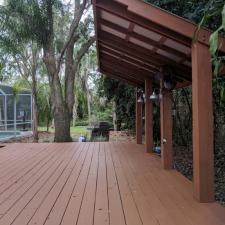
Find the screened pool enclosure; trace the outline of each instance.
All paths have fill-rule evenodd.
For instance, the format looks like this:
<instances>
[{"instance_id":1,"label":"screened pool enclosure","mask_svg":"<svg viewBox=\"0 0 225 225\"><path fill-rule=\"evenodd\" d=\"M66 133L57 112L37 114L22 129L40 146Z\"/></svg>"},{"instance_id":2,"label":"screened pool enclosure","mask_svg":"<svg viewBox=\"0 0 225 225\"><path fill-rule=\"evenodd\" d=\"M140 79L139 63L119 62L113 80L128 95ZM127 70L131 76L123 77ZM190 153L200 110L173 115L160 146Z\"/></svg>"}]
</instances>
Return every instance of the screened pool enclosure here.
<instances>
[{"instance_id":1,"label":"screened pool enclosure","mask_svg":"<svg viewBox=\"0 0 225 225\"><path fill-rule=\"evenodd\" d=\"M32 96L31 92L27 90L15 91L12 87L5 85L0 84L0 140L7 139L17 136L21 135L24 132L30 131L32 127Z\"/></svg>"}]
</instances>

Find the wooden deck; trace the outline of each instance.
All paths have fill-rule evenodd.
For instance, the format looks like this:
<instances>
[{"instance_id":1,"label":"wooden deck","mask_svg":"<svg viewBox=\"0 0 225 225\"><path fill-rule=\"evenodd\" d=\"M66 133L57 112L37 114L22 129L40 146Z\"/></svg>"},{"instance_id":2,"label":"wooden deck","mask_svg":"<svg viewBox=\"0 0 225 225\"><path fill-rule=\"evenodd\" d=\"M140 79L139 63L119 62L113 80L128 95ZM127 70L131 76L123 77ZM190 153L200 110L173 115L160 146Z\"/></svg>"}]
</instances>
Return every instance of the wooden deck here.
<instances>
[{"instance_id":1,"label":"wooden deck","mask_svg":"<svg viewBox=\"0 0 225 225\"><path fill-rule=\"evenodd\" d=\"M225 225L225 209L216 203L210 204L201 204L192 199L192 183L175 171L166 171L161 169L160 159L156 156L144 153L144 148L135 144L119 143L69 143L67 144L12 144L0 149L0 225L32 225L110 225L210 225Z\"/></svg>"}]
</instances>

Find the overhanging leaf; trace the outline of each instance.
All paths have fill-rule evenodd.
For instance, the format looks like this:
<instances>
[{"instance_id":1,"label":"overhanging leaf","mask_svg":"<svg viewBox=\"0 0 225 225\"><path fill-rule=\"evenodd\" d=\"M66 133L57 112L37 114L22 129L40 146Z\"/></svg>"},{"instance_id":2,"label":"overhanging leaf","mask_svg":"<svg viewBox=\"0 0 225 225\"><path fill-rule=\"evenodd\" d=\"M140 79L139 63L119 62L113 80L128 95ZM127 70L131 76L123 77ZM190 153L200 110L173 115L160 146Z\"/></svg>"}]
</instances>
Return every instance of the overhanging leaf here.
<instances>
[{"instance_id":1,"label":"overhanging leaf","mask_svg":"<svg viewBox=\"0 0 225 225\"><path fill-rule=\"evenodd\" d=\"M222 11L222 26L225 31L225 3Z\"/></svg>"},{"instance_id":2,"label":"overhanging leaf","mask_svg":"<svg viewBox=\"0 0 225 225\"><path fill-rule=\"evenodd\" d=\"M218 48L218 33L219 31L218 30L214 32L210 37L210 51L211 55L215 56Z\"/></svg>"}]
</instances>

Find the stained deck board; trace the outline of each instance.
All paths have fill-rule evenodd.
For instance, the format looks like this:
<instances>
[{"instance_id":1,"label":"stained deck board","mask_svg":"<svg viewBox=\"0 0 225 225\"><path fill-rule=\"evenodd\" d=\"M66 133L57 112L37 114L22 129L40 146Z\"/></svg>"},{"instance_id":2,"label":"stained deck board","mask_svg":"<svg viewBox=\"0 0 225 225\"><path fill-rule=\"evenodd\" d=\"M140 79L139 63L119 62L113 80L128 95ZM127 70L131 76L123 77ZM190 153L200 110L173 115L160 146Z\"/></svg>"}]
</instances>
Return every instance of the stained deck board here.
<instances>
[{"instance_id":1,"label":"stained deck board","mask_svg":"<svg viewBox=\"0 0 225 225\"><path fill-rule=\"evenodd\" d=\"M143 146L130 143L83 143L51 144L11 144L1 149L0 154L0 225L70 225L74 224L81 225L195 225L225 225L225 208L216 203L208 204L200 204L194 200L191 182L175 171L166 171L161 169L160 157L145 153Z\"/></svg>"}]
</instances>

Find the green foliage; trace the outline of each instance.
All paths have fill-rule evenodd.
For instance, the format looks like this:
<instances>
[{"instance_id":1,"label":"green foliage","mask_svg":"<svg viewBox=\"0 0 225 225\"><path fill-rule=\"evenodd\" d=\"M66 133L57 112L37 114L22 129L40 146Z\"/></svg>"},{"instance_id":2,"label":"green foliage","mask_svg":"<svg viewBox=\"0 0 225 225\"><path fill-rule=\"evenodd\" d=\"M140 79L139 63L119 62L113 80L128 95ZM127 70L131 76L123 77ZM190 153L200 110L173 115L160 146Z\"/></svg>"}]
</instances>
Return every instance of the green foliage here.
<instances>
[{"instance_id":1,"label":"green foliage","mask_svg":"<svg viewBox=\"0 0 225 225\"><path fill-rule=\"evenodd\" d=\"M14 85L12 87L13 94L16 96L18 94L23 90L23 87L19 84L21 83L14 83Z\"/></svg>"},{"instance_id":2,"label":"green foliage","mask_svg":"<svg viewBox=\"0 0 225 225\"><path fill-rule=\"evenodd\" d=\"M40 125L42 126L49 125L49 124L52 119L52 114L50 98L50 90L48 85L47 84L43 84L39 83L38 86L38 103L37 101L38 109L38 120Z\"/></svg>"},{"instance_id":3,"label":"green foliage","mask_svg":"<svg viewBox=\"0 0 225 225\"><path fill-rule=\"evenodd\" d=\"M100 81L99 83L98 92L100 97L102 96L106 96L109 102L110 101L114 101L116 106L116 111L117 121L116 121L118 128L127 129L134 129L135 121L135 88L130 86L125 83L103 76Z\"/></svg>"},{"instance_id":4,"label":"green foliage","mask_svg":"<svg viewBox=\"0 0 225 225\"><path fill-rule=\"evenodd\" d=\"M76 122L76 126L88 126L89 125L89 121L87 119L85 120L86 119L82 120L78 119Z\"/></svg>"},{"instance_id":5,"label":"green foliage","mask_svg":"<svg viewBox=\"0 0 225 225\"><path fill-rule=\"evenodd\" d=\"M6 6L0 6L0 21L1 27L0 40L6 41L9 48L15 45L15 41L21 42L25 40L30 40L37 41L40 45L44 45L49 37L49 30L52 29L52 25L47 14L49 7L53 7L56 13L63 12L63 5L61 1L56 0L52 1L38 0L9 0L6 2ZM8 36L8 30L13 30L13 36Z\"/></svg>"},{"instance_id":6,"label":"green foliage","mask_svg":"<svg viewBox=\"0 0 225 225\"><path fill-rule=\"evenodd\" d=\"M215 68L214 72L215 76L219 74L221 63L225 63L225 57L218 54L218 51L221 46L220 45L218 37L220 35L224 36L225 32L225 5L224 0L204 0L200 1L192 0L185 1L185 0L146 0L146 2L152 3L162 8L175 14L188 19L198 24L199 28L205 26L214 31L210 38L210 51L212 55L213 59L213 63Z\"/></svg>"}]
</instances>

